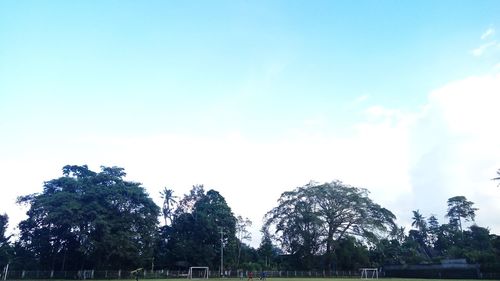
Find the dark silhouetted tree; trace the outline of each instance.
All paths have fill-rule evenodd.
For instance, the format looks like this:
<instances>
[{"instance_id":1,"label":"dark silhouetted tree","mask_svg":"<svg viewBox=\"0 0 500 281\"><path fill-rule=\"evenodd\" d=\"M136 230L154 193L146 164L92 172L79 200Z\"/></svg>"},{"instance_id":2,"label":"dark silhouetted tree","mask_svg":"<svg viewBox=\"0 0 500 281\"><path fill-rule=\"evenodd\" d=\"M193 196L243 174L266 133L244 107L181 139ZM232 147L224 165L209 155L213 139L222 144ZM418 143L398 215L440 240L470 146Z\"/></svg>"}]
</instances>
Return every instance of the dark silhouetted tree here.
<instances>
[{"instance_id":1,"label":"dark silhouetted tree","mask_svg":"<svg viewBox=\"0 0 500 281\"><path fill-rule=\"evenodd\" d=\"M278 206L266 214L266 226L275 229L276 236L285 252L295 255L301 262L300 264L306 268L311 268L314 263L314 256L318 254L324 254L328 269L333 267L336 246L342 238L348 235L362 238L366 241L375 241L379 233L386 232L394 226L395 216L388 210L373 202L368 196L367 190L346 185L339 181L322 184L311 183L282 194L278 201Z\"/></svg>"},{"instance_id":2,"label":"dark silhouetted tree","mask_svg":"<svg viewBox=\"0 0 500 281\"><path fill-rule=\"evenodd\" d=\"M136 268L150 263L157 227L159 208L148 195L139 183L126 181L122 178L126 175L122 168L114 167L101 167L101 172L93 172L85 166L64 166L62 177L45 182L43 192L19 197L17 203L29 205L28 218L19 224L20 234L20 246L36 258L41 269L56 270L91 268L101 269L110 268Z\"/></svg>"}]
</instances>

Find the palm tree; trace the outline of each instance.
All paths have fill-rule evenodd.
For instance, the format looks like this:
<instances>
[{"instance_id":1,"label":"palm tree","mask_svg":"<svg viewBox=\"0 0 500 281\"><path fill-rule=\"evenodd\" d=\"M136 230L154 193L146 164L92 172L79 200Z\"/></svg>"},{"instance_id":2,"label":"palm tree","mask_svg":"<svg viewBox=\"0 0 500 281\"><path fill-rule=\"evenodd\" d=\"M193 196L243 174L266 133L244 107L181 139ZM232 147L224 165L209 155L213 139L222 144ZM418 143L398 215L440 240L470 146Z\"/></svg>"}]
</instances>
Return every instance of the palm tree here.
<instances>
[{"instance_id":1,"label":"palm tree","mask_svg":"<svg viewBox=\"0 0 500 281\"><path fill-rule=\"evenodd\" d=\"M175 205L177 202L175 199L179 197L173 195L173 190L166 187L164 187L163 191L160 192L161 197L163 200L162 213L164 218L165 224L166 225L168 224L168 220L172 221L173 210Z\"/></svg>"},{"instance_id":2,"label":"palm tree","mask_svg":"<svg viewBox=\"0 0 500 281\"><path fill-rule=\"evenodd\" d=\"M404 242L405 238L405 227L399 227L396 225L394 225L391 229L390 233L390 237L391 237L396 240L401 244Z\"/></svg>"},{"instance_id":3,"label":"palm tree","mask_svg":"<svg viewBox=\"0 0 500 281\"><path fill-rule=\"evenodd\" d=\"M415 210L417 211L412 211L413 213L413 221L411 225L416 228L422 232L425 232L427 225L424 217L420 214L419 210Z\"/></svg>"}]
</instances>

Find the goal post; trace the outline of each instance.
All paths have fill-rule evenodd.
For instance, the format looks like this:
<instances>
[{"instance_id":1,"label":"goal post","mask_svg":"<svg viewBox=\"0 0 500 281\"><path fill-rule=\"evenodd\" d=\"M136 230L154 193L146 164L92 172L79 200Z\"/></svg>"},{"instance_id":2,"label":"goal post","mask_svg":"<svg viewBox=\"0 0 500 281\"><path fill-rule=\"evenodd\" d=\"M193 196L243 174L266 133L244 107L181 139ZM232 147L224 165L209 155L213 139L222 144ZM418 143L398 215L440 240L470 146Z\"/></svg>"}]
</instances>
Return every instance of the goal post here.
<instances>
[{"instance_id":1,"label":"goal post","mask_svg":"<svg viewBox=\"0 0 500 281\"><path fill-rule=\"evenodd\" d=\"M190 279L208 279L209 275L209 267L190 267L189 269L187 278Z\"/></svg>"},{"instance_id":2,"label":"goal post","mask_svg":"<svg viewBox=\"0 0 500 281\"><path fill-rule=\"evenodd\" d=\"M374 279L378 279L378 269L376 268L360 268L361 274L361 279L367 279L369 278Z\"/></svg>"}]
</instances>

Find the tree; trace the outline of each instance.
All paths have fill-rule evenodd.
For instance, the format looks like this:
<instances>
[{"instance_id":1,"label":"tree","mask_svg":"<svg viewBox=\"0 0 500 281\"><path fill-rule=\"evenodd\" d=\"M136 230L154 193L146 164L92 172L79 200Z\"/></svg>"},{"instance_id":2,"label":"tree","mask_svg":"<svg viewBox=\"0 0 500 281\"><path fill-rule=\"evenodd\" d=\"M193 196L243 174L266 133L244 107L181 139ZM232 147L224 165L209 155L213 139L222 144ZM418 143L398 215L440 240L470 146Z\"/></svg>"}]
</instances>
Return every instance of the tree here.
<instances>
[{"instance_id":1,"label":"tree","mask_svg":"<svg viewBox=\"0 0 500 281\"><path fill-rule=\"evenodd\" d=\"M428 219L428 242L430 246L434 247L437 241L439 233L440 227L439 223L435 215L431 215Z\"/></svg>"},{"instance_id":2,"label":"tree","mask_svg":"<svg viewBox=\"0 0 500 281\"><path fill-rule=\"evenodd\" d=\"M210 190L205 194L203 186L194 186L192 190L180 201L175 213L171 228L167 245L168 251L172 254L169 258L169 265L176 267L183 267L199 265L205 265L216 268L220 261L221 230L223 234L222 240L224 249L225 264L234 265L236 256L237 241L235 233L236 231L236 219L223 197L216 190Z\"/></svg>"},{"instance_id":3,"label":"tree","mask_svg":"<svg viewBox=\"0 0 500 281\"><path fill-rule=\"evenodd\" d=\"M261 228L262 237L258 250L257 249L260 259L260 260L263 264L264 268L268 269L271 268L271 263L277 256L279 251L280 250L276 248L272 242L271 234L270 234L268 229L264 227Z\"/></svg>"},{"instance_id":4,"label":"tree","mask_svg":"<svg viewBox=\"0 0 500 281\"><path fill-rule=\"evenodd\" d=\"M241 255L241 252L244 241L250 241L251 239L251 234L248 230L248 227L251 227L252 223L248 218L243 218L242 216L238 216L237 218L236 227L236 233L238 240L238 255L236 265L237 268L239 268Z\"/></svg>"},{"instance_id":5,"label":"tree","mask_svg":"<svg viewBox=\"0 0 500 281\"><path fill-rule=\"evenodd\" d=\"M478 209L473 207L473 202L467 200L465 196L456 196L448 199L447 203L448 205L448 210L446 216L450 219L450 224L457 227L460 232L463 232L462 225L462 218L466 221L474 221L475 217L475 213Z\"/></svg>"},{"instance_id":6,"label":"tree","mask_svg":"<svg viewBox=\"0 0 500 281\"><path fill-rule=\"evenodd\" d=\"M7 237L6 232L8 224L8 216L5 214L1 215L0 213L0 268L1 268L10 262L12 255L12 248L8 240L12 237L9 234Z\"/></svg>"},{"instance_id":7,"label":"tree","mask_svg":"<svg viewBox=\"0 0 500 281\"><path fill-rule=\"evenodd\" d=\"M185 194L183 198L180 200L178 205L174 213L174 218L183 214L190 213L194 212L193 211L194 206L205 194L204 186L202 185L194 185L190 191L189 194Z\"/></svg>"},{"instance_id":8,"label":"tree","mask_svg":"<svg viewBox=\"0 0 500 281\"><path fill-rule=\"evenodd\" d=\"M20 234L20 245L36 258L41 269L57 270L95 268L136 268L151 260L154 238L156 234L159 208L148 195L140 184L123 180L125 175L124 169L117 167L101 167L101 172L94 172L85 166L63 166L63 177L45 182L43 192L19 197L17 203L29 205L28 218L19 224Z\"/></svg>"},{"instance_id":9,"label":"tree","mask_svg":"<svg viewBox=\"0 0 500 281\"><path fill-rule=\"evenodd\" d=\"M164 187L163 191L160 192L161 197L163 200L162 212L164 220L164 224L167 225L169 220L171 224L173 217L173 210L177 202L175 199L178 197L173 195L173 190L166 187Z\"/></svg>"},{"instance_id":10,"label":"tree","mask_svg":"<svg viewBox=\"0 0 500 281\"><path fill-rule=\"evenodd\" d=\"M413 212L412 223L411 225L416 228L422 232L425 232L427 228L427 225L425 219L422 214L420 214L419 210L415 210L417 211L411 211Z\"/></svg>"},{"instance_id":11,"label":"tree","mask_svg":"<svg viewBox=\"0 0 500 281\"><path fill-rule=\"evenodd\" d=\"M310 267L315 254L324 254L328 268L332 268L336 244L347 235L355 236L366 241L375 241L379 233L387 231L393 227L395 216L388 210L373 202L368 196L367 190L346 185L339 181L322 184L311 183L282 194L278 201L278 205L266 214L266 225L274 228L278 239L285 251L305 259L305 265Z\"/></svg>"},{"instance_id":12,"label":"tree","mask_svg":"<svg viewBox=\"0 0 500 281\"><path fill-rule=\"evenodd\" d=\"M405 227L400 227L395 224L390 231L389 235L392 240L394 240L401 244L403 243L406 237L405 232Z\"/></svg>"},{"instance_id":13,"label":"tree","mask_svg":"<svg viewBox=\"0 0 500 281\"><path fill-rule=\"evenodd\" d=\"M427 257L429 257L427 245L427 224L425 220L425 217L421 214L420 214L419 210L415 210L417 211L412 211L413 213L412 221L413 219L412 226L418 229L416 230L410 230L409 235L409 237L413 239L419 244L420 248L419 248L422 253Z\"/></svg>"}]
</instances>

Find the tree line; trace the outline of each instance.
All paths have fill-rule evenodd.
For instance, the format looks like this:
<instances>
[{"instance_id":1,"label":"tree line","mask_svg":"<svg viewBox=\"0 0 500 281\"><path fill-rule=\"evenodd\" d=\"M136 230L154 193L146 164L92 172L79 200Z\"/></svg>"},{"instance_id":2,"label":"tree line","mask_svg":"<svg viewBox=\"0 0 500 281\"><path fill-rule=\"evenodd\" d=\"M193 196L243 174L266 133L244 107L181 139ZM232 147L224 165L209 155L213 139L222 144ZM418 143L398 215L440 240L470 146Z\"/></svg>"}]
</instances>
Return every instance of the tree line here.
<instances>
[{"instance_id":1,"label":"tree line","mask_svg":"<svg viewBox=\"0 0 500 281\"><path fill-rule=\"evenodd\" d=\"M413 211L412 224L409 230L397 225L395 215L369 198L369 192L365 189L354 187L339 181L321 184L313 182L283 193L272 210L265 215L260 245L256 248L249 246L251 221L233 213L224 198L218 191L197 185L181 198L175 195L173 189L165 188L161 193L163 203L161 207L156 205L140 183L124 180L125 170L118 167L102 167L98 173L85 166L68 166L63 167L63 176L44 183L42 192L18 197L18 203L28 207L27 218L19 223L19 236L11 237L6 234L8 215L0 215L0 267L9 264L13 270L73 270L94 269L98 270L147 268L152 269L184 269L190 266L209 266L215 269L220 267L222 255L224 269L267 270L356 270L360 267L377 267L385 265L431 263L444 259L463 258L472 263L479 263L493 270L500 271L500 236L490 233L488 228L474 224L477 208L465 196L455 196L447 200L447 222L440 224L435 215L424 216L419 210Z\"/></svg>"}]
</instances>

